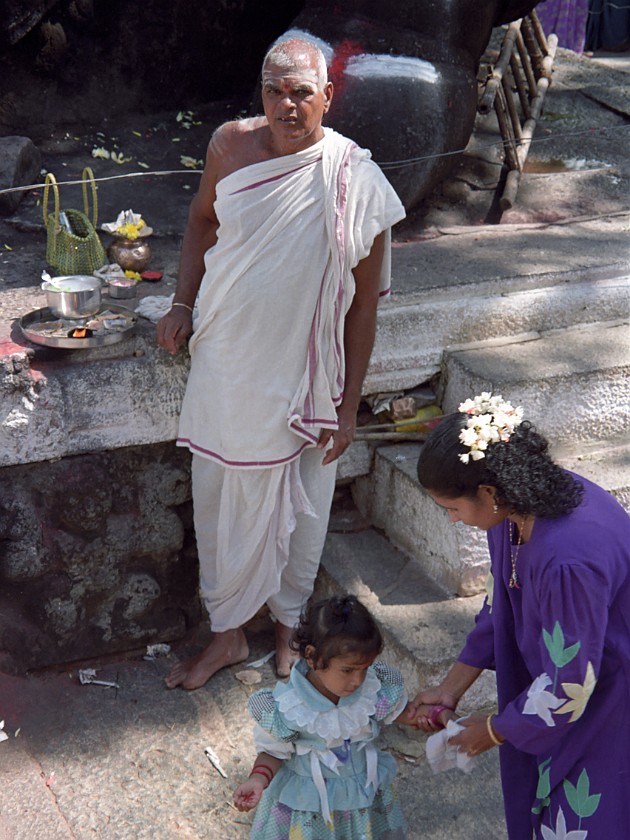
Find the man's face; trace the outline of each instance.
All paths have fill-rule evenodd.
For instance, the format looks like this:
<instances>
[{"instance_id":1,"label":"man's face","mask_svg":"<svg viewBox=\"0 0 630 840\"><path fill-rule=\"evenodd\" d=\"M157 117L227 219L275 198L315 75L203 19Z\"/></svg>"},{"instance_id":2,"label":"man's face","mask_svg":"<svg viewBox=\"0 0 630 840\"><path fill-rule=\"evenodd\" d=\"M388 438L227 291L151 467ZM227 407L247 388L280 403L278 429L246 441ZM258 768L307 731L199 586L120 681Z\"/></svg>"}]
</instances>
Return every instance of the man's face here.
<instances>
[{"instance_id":1,"label":"man's face","mask_svg":"<svg viewBox=\"0 0 630 840\"><path fill-rule=\"evenodd\" d=\"M297 61L296 66L290 69L280 67L269 61L263 68L262 95L264 111L274 140L285 153L297 152L319 141L323 137L322 118L329 108L332 96L332 83L327 83L323 90L319 87L317 73L313 63L309 61Z\"/></svg>"}]
</instances>

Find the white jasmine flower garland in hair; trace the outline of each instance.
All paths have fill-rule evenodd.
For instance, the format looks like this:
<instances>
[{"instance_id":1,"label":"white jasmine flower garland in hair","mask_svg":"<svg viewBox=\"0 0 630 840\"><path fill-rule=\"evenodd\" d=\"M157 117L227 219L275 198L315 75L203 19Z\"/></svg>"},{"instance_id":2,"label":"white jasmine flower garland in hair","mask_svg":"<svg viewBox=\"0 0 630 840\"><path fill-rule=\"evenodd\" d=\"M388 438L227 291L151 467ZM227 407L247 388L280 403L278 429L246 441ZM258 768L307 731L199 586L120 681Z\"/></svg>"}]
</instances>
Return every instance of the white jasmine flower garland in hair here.
<instances>
[{"instance_id":1,"label":"white jasmine flower garland in hair","mask_svg":"<svg viewBox=\"0 0 630 840\"><path fill-rule=\"evenodd\" d=\"M485 451L489 444L501 441L508 441L514 429L521 423L523 416L523 411L521 407L514 408L509 402L503 400L501 395L492 396L491 392L483 392L478 396L467 400L459 405L458 411L469 415L466 424L466 428L460 432L459 439L462 444L470 449L468 453L458 455L462 463L468 463L471 457L473 461L485 458Z\"/></svg>"}]
</instances>

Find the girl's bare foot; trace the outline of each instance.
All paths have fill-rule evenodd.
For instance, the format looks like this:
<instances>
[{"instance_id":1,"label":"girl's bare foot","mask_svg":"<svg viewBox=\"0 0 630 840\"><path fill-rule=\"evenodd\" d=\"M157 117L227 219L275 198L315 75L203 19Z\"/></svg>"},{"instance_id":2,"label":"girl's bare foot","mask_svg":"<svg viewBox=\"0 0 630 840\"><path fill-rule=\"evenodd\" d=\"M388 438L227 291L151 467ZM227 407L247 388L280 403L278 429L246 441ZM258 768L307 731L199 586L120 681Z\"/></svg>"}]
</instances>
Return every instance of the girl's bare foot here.
<instances>
[{"instance_id":1,"label":"girl's bare foot","mask_svg":"<svg viewBox=\"0 0 630 840\"><path fill-rule=\"evenodd\" d=\"M291 668L299 656L297 652L292 650L288 645L293 633L293 628L282 624L278 620L275 624L276 652L276 672L278 677L285 678L289 676Z\"/></svg>"},{"instance_id":2,"label":"girl's bare foot","mask_svg":"<svg viewBox=\"0 0 630 840\"><path fill-rule=\"evenodd\" d=\"M216 633L211 643L199 654L175 665L165 679L166 687L171 688L180 686L188 690L193 690L202 686L220 669L243 661L249 656L249 650L244 632L238 628L220 633Z\"/></svg>"}]
</instances>

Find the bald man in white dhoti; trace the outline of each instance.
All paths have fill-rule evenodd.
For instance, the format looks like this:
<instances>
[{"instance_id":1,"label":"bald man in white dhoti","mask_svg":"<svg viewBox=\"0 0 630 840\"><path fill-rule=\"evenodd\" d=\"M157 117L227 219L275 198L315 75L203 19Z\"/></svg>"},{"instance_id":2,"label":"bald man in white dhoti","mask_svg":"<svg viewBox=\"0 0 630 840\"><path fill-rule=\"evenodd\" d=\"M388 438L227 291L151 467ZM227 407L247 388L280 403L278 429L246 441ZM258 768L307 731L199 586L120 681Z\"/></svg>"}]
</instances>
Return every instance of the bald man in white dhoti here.
<instances>
[{"instance_id":1,"label":"bald man in white dhoti","mask_svg":"<svg viewBox=\"0 0 630 840\"><path fill-rule=\"evenodd\" d=\"M353 440L362 385L374 341L377 300L389 291L390 227L405 216L400 201L367 151L321 124L333 96L322 54L312 43L292 39L272 47L263 64L262 95L265 116L224 124L210 142L199 191L191 204L172 309L158 324L158 343L174 354L190 334L191 367L180 419L178 444L191 450L194 517L200 567L200 589L213 629L212 643L200 654L175 666L165 681L169 687L198 688L220 668L244 660L249 652L243 626L266 602L276 623L276 668L279 676L287 676L294 657L288 643L299 614L312 592L324 542L335 480L336 460Z\"/></svg>"}]
</instances>

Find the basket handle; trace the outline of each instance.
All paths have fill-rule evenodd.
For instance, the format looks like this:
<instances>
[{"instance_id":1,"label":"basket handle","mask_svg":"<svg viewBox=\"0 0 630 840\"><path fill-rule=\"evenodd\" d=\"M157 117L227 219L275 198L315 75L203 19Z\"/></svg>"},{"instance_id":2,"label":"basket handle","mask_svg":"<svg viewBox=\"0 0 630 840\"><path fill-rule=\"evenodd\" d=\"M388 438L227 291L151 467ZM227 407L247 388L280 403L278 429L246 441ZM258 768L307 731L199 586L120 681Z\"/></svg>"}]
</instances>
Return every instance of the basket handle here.
<instances>
[{"instance_id":1,"label":"basket handle","mask_svg":"<svg viewBox=\"0 0 630 840\"><path fill-rule=\"evenodd\" d=\"M55 176L50 172L46 174L43 199L43 213L44 223L47 224L48 220L48 202L49 188L52 187L54 198L54 214L55 230L59 230L59 213L60 209L59 196L59 192Z\"/></svg>"},{"instance_id":2,"label":"basket handle","mask_svg":"<svg viewBox=\"0 0 630 840\"><path fill-rule=\"evenodd\" d=\"M91 187L93 211L92 220L93 226L96 230L98 214L97 189L93 172L91 167L84 167L82 175L82 186L84 209L85 215L89 217L89 206L87 188L89 182Z\"/></svg>"}]
</instances>

